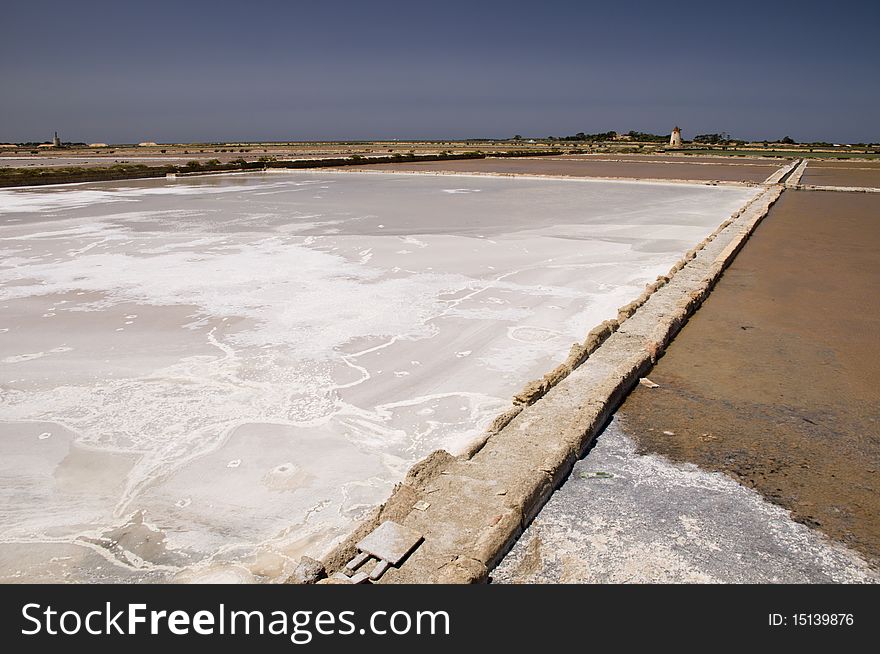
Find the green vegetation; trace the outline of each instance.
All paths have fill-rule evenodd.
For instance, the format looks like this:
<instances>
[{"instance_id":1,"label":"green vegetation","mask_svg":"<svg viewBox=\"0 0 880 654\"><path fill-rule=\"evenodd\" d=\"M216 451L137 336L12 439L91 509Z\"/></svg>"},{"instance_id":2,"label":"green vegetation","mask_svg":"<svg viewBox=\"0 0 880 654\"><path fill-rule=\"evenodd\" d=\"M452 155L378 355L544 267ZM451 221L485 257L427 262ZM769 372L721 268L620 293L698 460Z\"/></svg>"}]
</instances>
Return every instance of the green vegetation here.
<instances>
[{"instance_id":1,"label":"green vegetation","mask_svg":"<svg viewBox=\"0 0 880 654\"><path fill-rule=\"evenodd\" d=\"M528 157L555 156L565 153L559 150L541 151L517 150L516 151L512 151L492 153L491 155L484 155L480 152L470 153L478 157L489 156L503 158Z\"/></svg>"},{"instance_id":2,"label":"green vegetation","mask_svg":"<svg viewBox=\"0 0 880 654\"><path fill-rule=\"evenodd\" d=\"M732 140L729 134L725 133L713 133L711 134L703 134L697 135L693 138L693 142L697 143L716 144L723 144L736 143L736 141Z\"/></svg>"},{"instance_id":3,"label":"green vegetation","mask_svg":"<svg viewBox=\"0 0 880 654\"><path fill-rule=\"evenodd\" d=\"M609 142L632 141L646 143L666 143L669 139L669 135L661 135L636 131L633 130L621 135L614 131L603 132L599 133L586 133L580 132L574 135L558 137L553 136L549 136L542 140L552 141L573 142L585 142L594 143ZM518 141L523 139L521 135L516 135L512 139Z\"/></svg>"},{"instance_id":4,"label":"green vegetation","mask_svg":"<svg viewBox=\"0 0 880 654\"><path fill-rule=\"evenodd\" d=\"M608 131L610 132L588 134L581 132L571 136L561 137L548 137L548 140L571 141L587 141L591 142L602 141L609 141L614 139L619 135L613 131Z\"/></svg>"},{"instance_id":5,"label":"green vegetation","mask_svg":"<svg viewBox=\"0 0 880 654\"><path fill-rule=\"evenodd\" d=\"M630 131L625 135L630 137L633 141L642 142L667 143L669 139L669 135L659 135L634 131Z\"/></svg>"}]
</instances>

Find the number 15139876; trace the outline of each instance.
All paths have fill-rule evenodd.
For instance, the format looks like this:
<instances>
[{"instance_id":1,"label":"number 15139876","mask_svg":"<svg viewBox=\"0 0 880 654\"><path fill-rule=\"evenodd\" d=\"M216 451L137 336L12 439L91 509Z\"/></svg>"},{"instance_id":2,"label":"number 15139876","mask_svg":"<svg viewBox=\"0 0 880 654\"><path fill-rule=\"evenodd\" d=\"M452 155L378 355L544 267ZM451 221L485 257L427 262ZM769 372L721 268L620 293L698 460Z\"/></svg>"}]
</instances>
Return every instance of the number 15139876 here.
<instances>
[{"instance_id":1,"label":"number 15139876","mask_svg":"<svg viewBox=\"0 0 880 654\"><path fill-rule=\"evenodd\" d=\"M854 616L850 613L797 613L786 615L771 612L768 616L768 624L771 626L797 626L804 627L829 626L833 627L840 626L852 626L854 623Z\"/></svg>"}]
</instances>

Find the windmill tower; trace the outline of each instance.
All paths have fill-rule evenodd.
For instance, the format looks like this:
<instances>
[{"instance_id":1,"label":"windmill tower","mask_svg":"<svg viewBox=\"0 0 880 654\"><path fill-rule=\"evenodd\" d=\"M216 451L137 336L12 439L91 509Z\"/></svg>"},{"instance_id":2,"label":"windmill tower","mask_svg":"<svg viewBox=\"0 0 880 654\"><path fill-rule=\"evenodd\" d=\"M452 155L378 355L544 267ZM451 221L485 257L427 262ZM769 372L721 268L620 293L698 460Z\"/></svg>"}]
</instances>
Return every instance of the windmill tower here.
<instances>
[{"instance_id":1,"label":"windmill tower","mask_svg":"<svg viewBox=\"0 0 880 654\"><path fill-rule=\"evenodd\" d=\"M677 125L672 131L670 138L669 145L670 147L677 148L682 146L681 131Z\"/></svg>"}]
</instances>

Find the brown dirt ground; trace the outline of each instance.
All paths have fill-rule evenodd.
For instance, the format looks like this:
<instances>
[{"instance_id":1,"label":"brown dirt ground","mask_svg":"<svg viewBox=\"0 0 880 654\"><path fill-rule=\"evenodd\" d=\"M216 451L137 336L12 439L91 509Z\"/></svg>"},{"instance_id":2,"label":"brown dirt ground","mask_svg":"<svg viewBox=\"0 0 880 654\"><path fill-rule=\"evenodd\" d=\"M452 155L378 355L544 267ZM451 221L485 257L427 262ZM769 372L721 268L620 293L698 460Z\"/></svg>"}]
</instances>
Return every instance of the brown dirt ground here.
<instances>
[{"instance_id":1,"label":"brown dirt ground","mask_svg":"<svg viewBox=\"0 0 880 654\"><path fill-rule=\"evenodd\" d=\"M875 298L880 279L880 195L806 191L786 191L706 300L649 375L659 388L636 387L619 411L624 425L642 449L726 473L763 494L766 498L792 511L793 517L862 552L875 566L880 558L880 405L880 305Z\"/></svg>"},{"instance_id":2,"label":"brown dirt ground","mask_svg":"<svg viewBox=\"0 0 880 654\"><path fill-rule=\"evenodd\" d=\"M478 172L489 173L555 175L583 177L615 177L636 178L740 181L761 182L785 163L749 166L717 164L701 165L663 161L652 162L642 161L594 161L584 158L547 158L510 159L498 158L441 162L429 162L378 164L361 169L378 169L390 171L435 171L466 173Z\"/></svg>"},{"instance_id":3,"label":"brown dirt ground","mask_svg":"<svg viewBox=\"0 0 880 654\"><path fill-rule=\"evenodd\" d=\"M870 165L874 162L850 162L846 165L829 162L809 162L800 183L814 185L865 187L880 188L880 165Z\"/></svg>"}]
</instances>

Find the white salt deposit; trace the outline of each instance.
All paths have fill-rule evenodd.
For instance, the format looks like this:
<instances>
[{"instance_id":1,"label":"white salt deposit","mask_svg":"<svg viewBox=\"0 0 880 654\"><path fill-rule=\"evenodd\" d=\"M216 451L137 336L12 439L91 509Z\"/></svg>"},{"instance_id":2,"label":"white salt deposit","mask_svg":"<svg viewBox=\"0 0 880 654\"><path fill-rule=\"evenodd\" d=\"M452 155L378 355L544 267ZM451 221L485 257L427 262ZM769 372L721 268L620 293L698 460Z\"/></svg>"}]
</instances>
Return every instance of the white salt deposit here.
<instances>
[{"instance_id":1,"label":"white salt deposit","mask_svg":"<svg viewBox=\"0 0 880 654\"><path fill-rule=\"evenodd\" d=\"M565 180L305 172L76 185L0 191L0 523L0 580L281 580L302 554L321 555L390 490L412 463L436 448L460 451L504 408L517 390L564 358L570 344L609 316L756 193L756 189Z\"/></svg>"}]
</instances>

